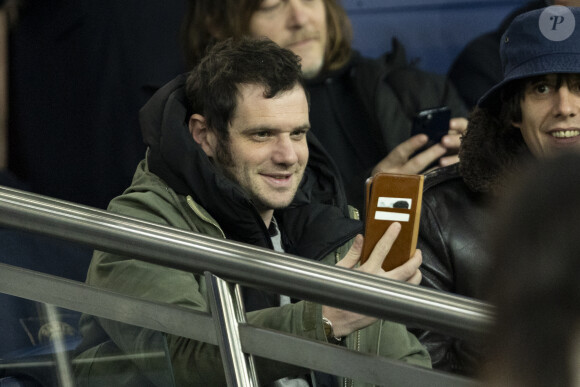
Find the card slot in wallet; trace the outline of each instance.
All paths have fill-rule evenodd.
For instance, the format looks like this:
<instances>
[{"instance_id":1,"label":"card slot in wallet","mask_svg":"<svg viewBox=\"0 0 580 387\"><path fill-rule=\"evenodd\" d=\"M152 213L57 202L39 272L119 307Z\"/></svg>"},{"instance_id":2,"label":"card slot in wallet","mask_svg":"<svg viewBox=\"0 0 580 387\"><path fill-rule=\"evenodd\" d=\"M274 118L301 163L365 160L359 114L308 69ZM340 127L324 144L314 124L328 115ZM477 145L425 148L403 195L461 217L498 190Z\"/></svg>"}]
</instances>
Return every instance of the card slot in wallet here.
<instances>
[{"instance_id":1,"label":"card slot in wallet","mask_svg":"<svg viewBox=\"0 0 580 387\"><path fill-rule=\"evenodd\" d=\"M423 183L424 179L423 175L409 175L380 173L368 179L365 185L365 225L363 250L361 260L361 264L366 261L378 241L393 222L398 222L402 225L400 233L383 263L383 269L387 271L396 268L408 260L416 250L422 200Z\"/></svg>"}]
</instances>

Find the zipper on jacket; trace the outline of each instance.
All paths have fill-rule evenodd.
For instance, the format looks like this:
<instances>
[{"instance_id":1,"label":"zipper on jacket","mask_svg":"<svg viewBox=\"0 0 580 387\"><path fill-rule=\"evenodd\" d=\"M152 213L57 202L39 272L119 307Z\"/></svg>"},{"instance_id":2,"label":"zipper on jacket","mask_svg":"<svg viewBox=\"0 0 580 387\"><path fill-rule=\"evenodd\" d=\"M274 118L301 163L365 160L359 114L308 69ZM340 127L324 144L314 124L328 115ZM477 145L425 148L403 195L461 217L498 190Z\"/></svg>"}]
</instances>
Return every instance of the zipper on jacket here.
<instances>
[{"instance_id":1,"label":"zipper on jacket","mask_svg":"<svg viewBox=\"0 0 580 387\"><path fill-rule=\"evenodd\" d=\"M355 331L354 340L354 350L358 352L360 352L360 330ZM360 220L360 215L359 210L353 207L350 207L351 212L351 216L353 219ZM344 387L350 387L354 386L354 380L350 378L344 378Z\"/></svg>"},{"instance_id":2,"label":"zipper on jacket","mask_svg":"<svg viewBox=\"0 0 580 387\"><path fill-rule=\"evenodd\" d=\"M223 238L227 238L224 232L216 221L207 217L198 207L197 205L190 195L188 195L186 199L189 206L194 212L194 213L204 221L210 224L219 230Z\"/></svg>"},{"instance_id":3,"label":"zipper on jacket","mask_svg":"<svg viewBox=\"0 0 580 387\"><path fill-rule=\"evenodd\" d=\"M354 350L358 352L360 352L360 330L355 331L354 340ZM354 386L354 380L350 378L344 378L343 381L344 381L343 386L346 387L350 387Z\"/></svg>"}]
</instances>

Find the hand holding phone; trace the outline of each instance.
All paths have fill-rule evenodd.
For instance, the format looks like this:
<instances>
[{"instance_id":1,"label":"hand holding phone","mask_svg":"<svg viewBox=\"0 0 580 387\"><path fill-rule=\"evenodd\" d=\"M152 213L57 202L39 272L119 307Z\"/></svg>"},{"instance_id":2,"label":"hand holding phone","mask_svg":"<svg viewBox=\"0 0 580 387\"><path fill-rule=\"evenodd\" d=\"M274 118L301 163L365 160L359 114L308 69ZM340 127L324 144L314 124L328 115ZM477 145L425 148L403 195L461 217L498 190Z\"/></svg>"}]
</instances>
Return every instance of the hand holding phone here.
<instances>
[{"instance_id":1,"label":"hand holding phone","mask_svg":"<svg viewBox=\"0 0 580 387\"><path fill-rule=\"evenodd\" d=\"M449 133L449 125L451 117L451 111L447 106L442 107L432 108L420 111L414 118L411 132L411 136L414 136L418 134L425 134L428 136L429 140L425 146L415 152L416 154L421 152L435 144L440 143L443 136Z\"/></svg>"},{"instance_id":2,"label":"hand holding phone","mask_svg":"<svg viewBox=\"0 0 580 387\"><path fill-rule=\"evenodd\" d=\"M424 179L423 175L410 175L379 173L367 180L366 187L365 222L364 239L361 258L361 264L367 260L378 241L393 222L399 222L401 226L401 231L383 262L382 268L386 271L392 270L407 261L415 253L418 233L422 200L423 183Z\"/></svg>"},{"instance_id":3,"label":"hand holding phone","mask_svg":"<svg viewBox=\"0 0 580 387\"><path fill-rule=\"evenodd\" d=\"M412 127L411 136L423 133L427 135L432 143L431 145L440 142L442 137L448 133L451 116L451 111L447 106L442 107L432 108L420 111L414 118Z\"/></svg>"}]
</instances>

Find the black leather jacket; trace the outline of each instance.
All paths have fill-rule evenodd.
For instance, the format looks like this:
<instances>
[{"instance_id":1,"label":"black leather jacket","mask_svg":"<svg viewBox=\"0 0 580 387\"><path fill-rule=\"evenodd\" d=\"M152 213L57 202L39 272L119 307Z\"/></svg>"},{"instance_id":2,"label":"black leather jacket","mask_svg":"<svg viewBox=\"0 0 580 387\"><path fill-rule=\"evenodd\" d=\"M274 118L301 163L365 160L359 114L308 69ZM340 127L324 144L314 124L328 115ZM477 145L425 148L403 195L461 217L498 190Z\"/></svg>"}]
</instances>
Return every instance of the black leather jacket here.
<instances>
[{"instance_id":1,"label":"black leather jacket","mask_svg":"<svg viewBox=\"0 0 580 387\"><path fill-rule=\"evenodd\" d=\"M423 260L421 270L423 277L421 285L473 298L481 299L483 295L478 283L489 261L485 252L485 231L490 218L490 210L493 203L490 199L490 195L470 190L460 175L458 163L449 167L441 168L427 174L425 179L418 248L422 250ZM472 375L476 369L479 353L470 343L434 332L417 332L420 340L430 352L434 368L468 375Z\"/></svg>"}]
</instances>

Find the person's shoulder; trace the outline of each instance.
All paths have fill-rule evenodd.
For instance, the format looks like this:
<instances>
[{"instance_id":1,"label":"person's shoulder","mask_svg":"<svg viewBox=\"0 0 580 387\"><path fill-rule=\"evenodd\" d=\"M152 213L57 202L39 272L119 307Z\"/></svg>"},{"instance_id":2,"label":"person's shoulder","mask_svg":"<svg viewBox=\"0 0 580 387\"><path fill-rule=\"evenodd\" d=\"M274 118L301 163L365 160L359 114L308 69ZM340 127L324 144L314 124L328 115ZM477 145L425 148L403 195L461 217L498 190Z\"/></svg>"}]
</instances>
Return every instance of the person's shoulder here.
<instances>
[{"instance_id":1,"label":"person's shoulder","mask_svg":"<svg viewBox=\"0 0 580 387\"><path fill-rule=\"evenodd\" d=\"M457 163L452 165L436 169L426 174L423 189L423 204L433 208L442 208L446 207L458 209L475 206L486 206L487 197L485 193L473 191L466 183L460 171L460 164Z\"/></svg>"},{"instance_id":2,"label":"person's shoulder","mask_svg":"<svg viewBox=\"0 0 580 387\"><path fill-rule=\"evenodd\" d=\"M457 163L448 166L435 169L425 174L424 185L423 189L424 195L427 193L431 193L453 186L464 184L462 176L460 175L459 164Z\"/></svg>"},{"instance_id":3,"label":"person's shoulder","mask_svg":"<svg viewBox=\"0 0 580 387\"><path fill-rule=\"evenodd\" d=\"M112 199L108 207L109 211L158 223L166 223L166 221L159 221L160 214L167 214L170 209L176 207L177 195L161 178L148 170L146 161L142 160L137 168L132 183L122 194Z\"/></svg>"},{"instance_id":4,"label":"person's shoulder","mask_svg":"<svg viewBox=\"0 0 580 387\"><path fill-rule=\"evenodd\" d=\"M403 74L407 73L419 75L428 73L420 69L413 63L407 60L406 52L402 43L393 37L390 50L377 57L370 57L364 56L359 52L354 50L352 54L349 63L351 75L354 75L361 80L369 79L375 87L378 78L389 83L389 78L392 73Z\"/></svg>"},{"instance_id":5,"label":"person's shoulder","mask_svg":"<svg viewBox=\"0 0 580 387\"><path fill-rule=\"evenodd\" d=\"M480 201L478 195L469 190L461 175L457 163L449 166L439 168L428 173L425 176L422 199L422 217L443 219L445 222L459 219L466 214L471 214Z\"/></svg>"},{"instance_id":6,"label":"person's shoulder","mask_svg":"<svg viewBox=\"0 0 580 387\"><path fill-rule=\"evenodd\" d=\"M386 91L387 95L393 92L401 103L406 113L410 116L423 109L445 104L448 86L444 76L423 70L407 60L405 50L401 43L394 39L392 45L392 50L377 58L359 57L354 63L355 73L364 90L381 93ZM453 105L453 110L457 110Z\"/></svg>"},{"instance_id":7,"label":"person's shoulder","mask_svg":"<svg viewBox=\"0 0 580 387\"><path fill-rule=\"evenodd\" d=\"M374 58L363 56L358 51L353 51L352 65L359 71L371 71L377 73L387 74L392 71L399 70L406 70L422 72L412 63L408 62L405 49L402 43L394 37L391 43L391 49L385 52L378 57Z\"/></svg>"},{"instance_id":8,"label":"person's shoulder","mask_svg":"<svg viewBox=\"0 0 580 387\"><path fill-rule=\"evenodd\" d=\"M386 105L397 106L392 103L398 100L399 106L395 108L403 111L410 119L419 111L437 106L449 106L454 117L464 116L467 112L464 104L454 88L448 82L445 76L421 69L407 59L404 47L399 41L393 38L392 50L377 58L369 58L361 56L354 58L351 73L360 95L370 100L371 106L378 100L386 111L393 111Z\"/></svg>"}]
</instances>

